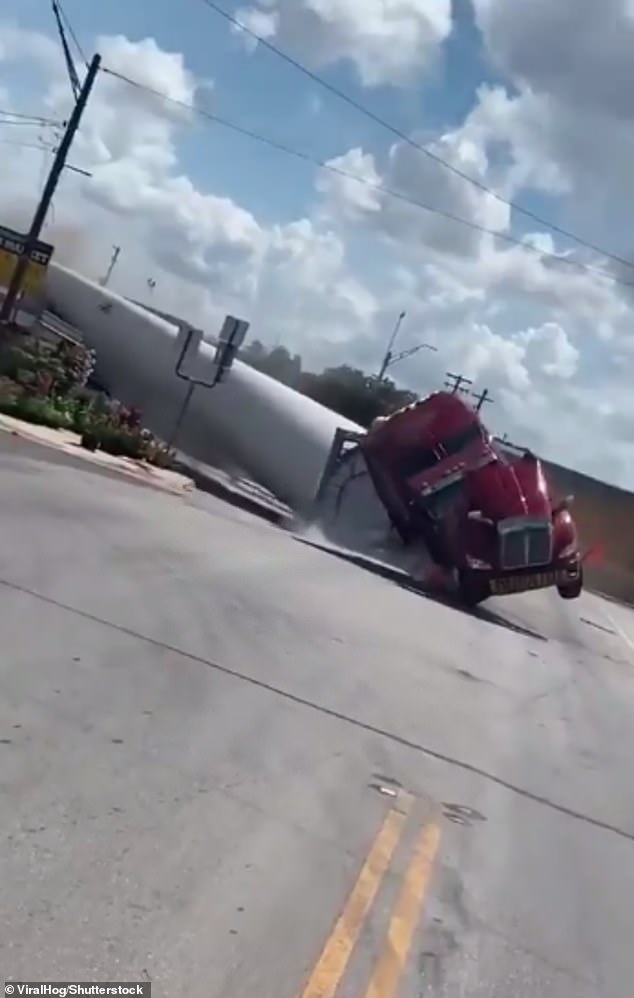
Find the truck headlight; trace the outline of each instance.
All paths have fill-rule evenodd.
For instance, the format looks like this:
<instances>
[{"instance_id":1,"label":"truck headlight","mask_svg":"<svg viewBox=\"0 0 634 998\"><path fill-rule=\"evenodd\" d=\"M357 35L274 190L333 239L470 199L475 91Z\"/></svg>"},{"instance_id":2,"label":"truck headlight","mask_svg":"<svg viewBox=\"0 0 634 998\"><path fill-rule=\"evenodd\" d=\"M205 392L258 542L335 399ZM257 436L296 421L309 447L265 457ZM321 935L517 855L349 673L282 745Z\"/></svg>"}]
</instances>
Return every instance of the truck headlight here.
<instances>
[{"instance_id":1,"label":"truck headlight","mask_svg":"<svg viewBox=\"0 0 634 998\"><path fill-rule=\"evenodd\" d=\"M576 541L569 544L558 553L558 558L563 560L572 556L578 552L578 546Z\"/></svg>"},{"instance_id":2,"label":"truck headlight","mask_svg":"<svg viewBox=\"0 0 634 998\"><path fill-rule=\"evenodd\" d=\"M478 570L490 570L492 566L487 562L477 558L475 558L467 554L466 558L468 566L473 569Z\"/></svg>"}]
</instances>

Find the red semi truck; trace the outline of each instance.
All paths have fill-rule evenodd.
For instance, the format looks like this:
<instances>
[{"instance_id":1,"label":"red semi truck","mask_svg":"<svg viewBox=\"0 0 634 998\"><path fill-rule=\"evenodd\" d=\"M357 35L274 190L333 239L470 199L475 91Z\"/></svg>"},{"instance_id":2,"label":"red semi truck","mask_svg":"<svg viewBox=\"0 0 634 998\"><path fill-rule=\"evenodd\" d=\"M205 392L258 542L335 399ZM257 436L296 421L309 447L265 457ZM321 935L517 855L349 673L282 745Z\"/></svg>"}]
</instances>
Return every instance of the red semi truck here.
<instances>
[{"instance_id":1,"label":"red semi truck","mask_svg":"<svg viewBox=\"0 0 634 998\"><path fill-rule=\"evenodd\" d=\"M423 542L436 572L456 586L463 602L474 606L491 596L554 587L563 599L577 598L583 589L583 568L577 532L569 507L571 499L555 500L540 462L529 450L514 456L496 442L483 424L476 409L457 394L439 391L386 417L377 418L365 435L339 430L318 492L318 501L335 469L353 453L361 454L375 491L404 546Z\"/></svg>"}]
</instances>

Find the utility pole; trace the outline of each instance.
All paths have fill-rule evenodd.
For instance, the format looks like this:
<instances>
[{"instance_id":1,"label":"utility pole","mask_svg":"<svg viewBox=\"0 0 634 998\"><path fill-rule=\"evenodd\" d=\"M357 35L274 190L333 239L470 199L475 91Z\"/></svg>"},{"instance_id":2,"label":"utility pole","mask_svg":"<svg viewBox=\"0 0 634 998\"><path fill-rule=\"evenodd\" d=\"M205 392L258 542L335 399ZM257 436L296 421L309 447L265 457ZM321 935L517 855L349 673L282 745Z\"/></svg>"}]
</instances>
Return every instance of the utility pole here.
<instances>
[{"instance_id":1,"label":"utility pole","mask_svg":"<svg viewBox=\"0 0 634 998\"><path fill-rule=\"evenodd\" d=\"M477 400L476 411L479 412L485 402L492 403L494 402L494 399L490 396L488 388L486 388L479 394L473 392L469 394Z\"/></svg>"},{"instance_id":2,"label":"utility pole","mask_svg":"<svg viewBox=\"0 0 634 998\"><path fill-rule=\"evenodd\" d=\"M121 251L121 247L117 245L113 245L113 251L107 271L103 278L101 278L99 282L102 287L106 287L116 264Z\"/></svg>"},{"instance_id":3,"label":"utility pole","mask_svg":"<svg viewBox=\"0 0 634 998\"><path fill-rule=\"evenodd\" d=\"M4 301L0 310L0 322L8 322L12 316L14 307L21 291L28 268L32 252L38 240L48 211L62 172L65 166L67 156L77 131L101 63L100 54L95 54L90 64L83 84L66 126L65 131L55 156L45 185L24 244L23 253L17 261Z\"/></svg>"},{"instance_id":4,"label":"utility pole","mask_svg":"<svg viewBox=\"0 0 634 998\"><path fill-rule=\"evenodd\" d=\"M407 313L403 310L398 317L387 346L377 377L378 382L382 381L389 366L392 359L392 353L396 339L400 330L401 325Z\"/></svg>"},{"instance_id":5,"label":"utility pole","mask_svg":"<svg viewBox=\"0 0 634 998\"><path fill-rule=\"evenodd\" d=\"M466 395L469 391L469 387L467 387L472 385L472 381L460 374L455 374L450 372L446 372L446 376L445 387L451 390L452 394L461 393Z\"/></svg>"}]
</instances>

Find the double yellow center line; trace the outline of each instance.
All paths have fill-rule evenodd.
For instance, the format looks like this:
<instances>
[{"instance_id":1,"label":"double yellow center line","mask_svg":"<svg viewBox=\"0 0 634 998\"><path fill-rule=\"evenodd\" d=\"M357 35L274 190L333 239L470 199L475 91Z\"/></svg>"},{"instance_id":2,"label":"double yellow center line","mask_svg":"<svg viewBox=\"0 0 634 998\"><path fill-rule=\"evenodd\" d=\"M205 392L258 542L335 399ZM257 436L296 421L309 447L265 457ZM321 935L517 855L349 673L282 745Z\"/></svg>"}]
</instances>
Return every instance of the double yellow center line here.
<instances>
[{"instance_id":1,"label":"double yellow center line","mask_svg":"<svg viewBox=\"0 0 634 998\"><path fill-rule=\"evenodd\" d=\"M300 998L334 998L377 894L388 871L408 820L413 800L409 795L401 794L396 806L389 810L368 854L357 880L313 970ZM374 967L364 998L394 998L404 970L427 891L440 841L440 826L436 821L424 825L418 839L414 853L402 881L401 889L393 908L386 937Z\"/></svg>"}]
</instances>

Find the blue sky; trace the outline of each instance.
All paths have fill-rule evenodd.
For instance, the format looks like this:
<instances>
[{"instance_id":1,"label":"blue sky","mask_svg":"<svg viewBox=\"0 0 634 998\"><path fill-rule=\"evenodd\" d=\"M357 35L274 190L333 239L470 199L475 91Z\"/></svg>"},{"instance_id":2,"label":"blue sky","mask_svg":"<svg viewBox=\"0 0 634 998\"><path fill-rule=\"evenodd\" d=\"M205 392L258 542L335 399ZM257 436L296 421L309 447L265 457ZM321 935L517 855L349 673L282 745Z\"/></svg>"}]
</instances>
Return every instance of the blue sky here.
<instances>
[{"instance_id":1,"label":"blue sky","mask_svg":"<svg viewBox=\"0 0 634 998\"><path fill-rule=\"evenodd\" d=\"M569 404L574 385L595 387L599 402L609 396L630 328L630 305L619 288L600 289L574 270L550 280L538 257L514 256L502 242L493 250L484 239L469 247L462 228L388 201L350 221L348 192L316 190L316 167L216 125L197 119L177 134L178 162L150 176L122 227L116 210L104 219L97 267L108 258L111 241L137 242L137 267L130 279L145 281L149 269L164 268L162 286L177 302L195 294L198 308L252 308L263 331L306 354L320 348L312 361L373 363L400 308L408 307L401 346L435 335L448 368L471 363L478 376L516 396L516 405L494 410L506 426L524 428L530 402L547 438L550 400L556 398L572 442L580 430ZM515 198L529 210L623 254L631 248L631 225L627 216L634 165L634 141L607 105L596 119L575 98L587 75L602 79L628 60L617 49L621 32L596 50L596 67L576 66L572 38L579 18L574 0L556 0L568 13L568 35L557 36L555 72L540 57L553 51L549 4L536 0L453 0L453 28L434 70L404 86L363 86L354 63L339 61L316 69L321 76L403 132L436 143L444 132L465 136L465 119L476 106L497 146L488 145L489 183L509 182L509 165L533 179L556 167L570 181L571 197L557 197L517 184ZM483 198L420 155L387 164L387 154L396 137L262 47L251 53L227 23L200 0L63 0L63 5L88 56L94 51L97 37L121 35L135 43L151 37L162 51L180 53L196 79L214 81L204 97L215 114L323 161L359 148L373 155L377 172L387 186L404 182L415 197L492 225L506 225ZM136 105L104 89L95 99L96 130L105 128L104 107L113 109L115 125L105 141L114 170L93 185L103 191L116 173L121 193L143 173L145 142L151 130L124 154L116 153L119 115L126 116L127 137L139 135ZM22 111L40 112L50 76L37 77L17 53L0 80ZM4 0L0 17L57 39L49 0ZM427 355L398 370L413 388L427 375ZM475 25L472 4L493 13L496 28L483 38ZM171 272L153 251L168 232L177 260ZM502 108L477 101L482 85L503 87ZM189 177L196 197L175 202L174 174ZM511 227L515 236L545 228L515 212ZM361 6L354 0L332 0L340 19ZM204 268L191 267L198 239L204 242ZM258 0L220 0L230 12ZM568 374L549 375L545 363L565 373L572 354L579 354ZM261 266L257 246L276 244ZM175 137L169 124L162 149L171 150ZM86 192L85 219L99 201ZM363 65L357 29L351 49ZM538 31L549 44L535 36L524 50L521 39ZM243 298L244 279L254 291L248 305ZM409 0L409 9L425 10L425 0ZM251 226L249 238L235 235L245 223ZM619 398L631 397L631 387L622 383ZM181 288L184 266L193 283ZM288 224L299 220L305 225L300 234ZM566 241L556 235L556 249L566 248ZM476 155L486 152L475 137ZM226 197L227 211L215 201Z\"/></svg>"},{"instance_id":2,"label":"blue sky","mask_svg":"<svg viewBox=\"0 0 634 998\"><path fill-rule=\"evenodd\" d=\"M263 48L249 55L226 21L199 0L111 0L107 3L89 3L84 0L64 0L64 8L87 55L93 52L97 36L122 34L135 41L152 36L162 48L183 53L187 65L199 78L212 78L215 90L209 97L210 108L228 120L325 161L356 146L372 150L380 163L395 137ZM474 104L477 86L502 82L512 94L512 85L496 73L484 53L480 32L476 29L470 0L453 0L455 27L445 46L437 71L408 88L381 87L363 88L351 63L320 69L319 74L407 134L415 130L430 136L459 125ZM180 161L200 189L228 195L253 212L264 224L301 217L314 198L314 167L219 126L204 122L183 132ZM24 27L52 34L55 30L49 0L5 0L4 10ZM523 194L522 203L534 212L565 224L565 204L530 191ZM535 225L520 215L513 220L516 233L534 230ZM235 13L242 4L224 0L225 9Z\"/></svg>"},{"instance_id":3,"label":"blue sky","mask_svg":"<svg viewBox=\"0 0 634 998\"><path fill-rule=\"evenodd\" d=\"M210 105L219 115L326 161L356 145L384 154L395 138L266 50L249 55L227 23L200 0L132 0L111 0L107 3L88 3L83 0L65 0L63 6L87 54L91 52L98 34L124 34L134 41L151 35L163 48L184 53L188 67L199 77L211 77L215 83ZM314 193L314 168L218 126L203 124L183 135L182 163L198 186L234 197L264 221L291 219L302 214ZM445 46L445 58L434 77L406 90L387 87L364 89L350 64L320 71L327 79L404 131L435 132L458 125L472 105L477 85L498 80L486 62L468 0L454 0L459 25ZM23 25L49 33L55 30L48 0L8 0L8 9ZM225 8L234 12L240 4L226 0ZM537 198L530 206L539 208Z\"/></svg>"}]
</instances>

